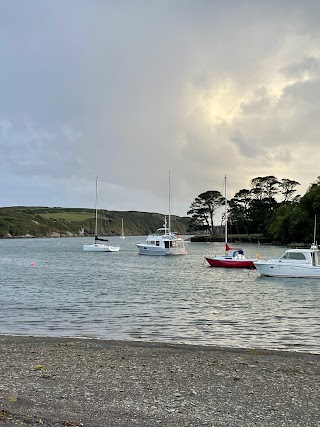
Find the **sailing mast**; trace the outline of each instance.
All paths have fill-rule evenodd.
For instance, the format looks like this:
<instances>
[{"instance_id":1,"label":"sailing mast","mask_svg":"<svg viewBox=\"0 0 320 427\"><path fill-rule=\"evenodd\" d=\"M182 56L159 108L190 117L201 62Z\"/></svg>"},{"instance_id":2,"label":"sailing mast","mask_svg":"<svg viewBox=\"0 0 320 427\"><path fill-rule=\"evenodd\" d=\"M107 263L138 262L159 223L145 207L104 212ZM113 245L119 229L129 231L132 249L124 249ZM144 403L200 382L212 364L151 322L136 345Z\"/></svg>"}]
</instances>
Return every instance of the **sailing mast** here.
<instances>
[{"instance_id":1,"label":"sailing mast","mask_svg":"<svg viewBox=\"0 0 320 427\"><path fill-rule=\"evenodd\" d=\"M108 241L108 239L103 239L105 238L98 237L98 177L96 177L96 192L95 209L95 242L98 241Z\"/></svg>"},{"instance_id":2,"label":"sailing mast","mask_svg":"<svg viewBox=\"0 0 320 427\"><path fill-rule=\"evenodd\" d=\"M171 190L170 186L171 188L170 181L170 169L169 171L169 235L171 232Z\"/></svg>"},{"instance_id":3,"label":"sailing mast","mask_svg":"<svg viewBox=\"0 0 320 427\"><path fill-rule=\"evenodd\" d=\"M98 190L98 177L96 177L96 187L95 204L95 240L99 239L98 238L97 231L98 233L98 223L97 206Z\"/></svg>"},{"instance_id":4,"label":"sailing mast","mask_svg":"<svg viewBox=\"0 0 320 427\"><path fill-rule=\"evenodd\" d=\"M225 201L225 245L226 251L228 247L227 239L228 235L227 237L228 230L227 232L227 219L228 221L227 214L227 189L226 191L227 185L227 176L226 174L224 179Z\"/></svg>"}]
</instances>

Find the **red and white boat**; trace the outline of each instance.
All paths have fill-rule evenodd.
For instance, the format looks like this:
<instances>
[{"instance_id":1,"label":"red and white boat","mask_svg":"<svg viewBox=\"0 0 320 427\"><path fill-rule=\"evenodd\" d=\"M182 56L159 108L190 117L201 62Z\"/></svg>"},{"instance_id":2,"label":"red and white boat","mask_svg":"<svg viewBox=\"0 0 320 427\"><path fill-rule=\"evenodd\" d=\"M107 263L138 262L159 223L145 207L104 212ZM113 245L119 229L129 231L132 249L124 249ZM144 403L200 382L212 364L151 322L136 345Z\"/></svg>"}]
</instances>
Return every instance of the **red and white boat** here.
<instances>
[{"instance_id":1,"label":"red and white boat","mask_svg":"<svg viewBox=\"0 0 320 427\"><path fill-rule=\"evenodd\" d=\"M230 248L226 242L226 253L225 255L209 257L205 257L206 261L208 262L211 267L237 268L243 268L254 269L255 267L254 262L258 261L258 259L248 258L245 257L242 248ZM229 251L233 250L232 254L228 254L228 250Z\"/></svg>"},{"instance_id":2,"label":"red and white boat","mask_svg":"<svg viewBox=\"0 0 320 427\"><path fill-rule=\"evenodd\" d=\"M225 255L218 255L211 257L205 257L206 260L211 267L236 268L240 268L255 269L254 261L255 263L259 259L249 258L244 257L244 251L240 248L232 248L228 246L227 240L228 236L227 235L227 205L226 186L227 178L225 175ZM233 251L230 255L229 251Z\"/></svg>"}]
</instances>

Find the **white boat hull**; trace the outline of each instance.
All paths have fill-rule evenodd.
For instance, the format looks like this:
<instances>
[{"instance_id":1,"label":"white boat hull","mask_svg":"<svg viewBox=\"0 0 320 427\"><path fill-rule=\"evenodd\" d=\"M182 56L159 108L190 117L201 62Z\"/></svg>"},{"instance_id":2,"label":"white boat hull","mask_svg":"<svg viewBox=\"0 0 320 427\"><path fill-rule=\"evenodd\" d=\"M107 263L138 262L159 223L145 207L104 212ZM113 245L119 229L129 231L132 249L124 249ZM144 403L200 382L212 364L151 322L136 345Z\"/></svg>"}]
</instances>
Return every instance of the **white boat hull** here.
<instances>
[{"instance_id":1,"label":"white boat hull","mask_svg":"<svg viewBox=\"0 0 320 427\"><path fill-rule=\"evenodd\" d=\"M93 244L89 245L83 245L83 249L84 251L103 252L118 252L120 248L117 246L113 246L102 244Z\"/></svg>"},{"instance_id":2,"label":"white boat hull","mask_svg":"<svg viewBox=\"0 0 320 427\"><path fill-rule=\"evenodd\" d=\"M281 263L273 263L266 261L258 261L253 263L261 276L279 277L298 278L320 278L320 266L305 265L296 265Z\"/></svg>"},{"instance_id":3,"label":"white boat hull","mask_svg":"<svg viewBox=\"0 0 320 427\"><path fill-rule=\"evenodd\" d=\"M137 253L140 255L159 256L172 255L186 255L187 253L186 249L184 247L168 248L161 247L157 247L153 245L143 244L136 244L138 248L139 252Z\"/></svg>"}]
</instances>

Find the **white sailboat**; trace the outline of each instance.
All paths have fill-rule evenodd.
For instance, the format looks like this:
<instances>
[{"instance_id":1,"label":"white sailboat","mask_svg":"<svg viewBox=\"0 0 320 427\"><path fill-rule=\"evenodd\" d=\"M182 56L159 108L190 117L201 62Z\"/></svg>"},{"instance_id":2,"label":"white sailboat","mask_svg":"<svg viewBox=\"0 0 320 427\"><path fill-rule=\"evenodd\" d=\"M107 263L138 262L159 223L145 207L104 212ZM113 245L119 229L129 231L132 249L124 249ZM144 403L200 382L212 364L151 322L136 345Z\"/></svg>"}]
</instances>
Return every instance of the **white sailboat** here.
<instances>
[{"instance_id":1,"label":"white sailboat","mask_svg":"<svg viewBox=\"0 0 320 427\"><path fill-rule=\"evenodd\" d=\"M121 233L120 237L121 239L125 239L124 228L123 223L123 219L122 217L122 222Z\"/></svg>"},{"instance_id":2,"label":"white sailboat","mask_svg":"<svg viewBox=\"0 0 320 427\"><path fill-rule=\"evenodd\" d=\"M106 239L98 237L98 211L97 207L98 191L98 177L96 177L96 185L95 206L95 240L93 244L87 244L83 245L83 249L84 251L105 252L118 252L120 248L118 247L120 246L111 246L107 244L103 243L96 243L100 241L104 242L108 242L108 239Z\"/></svg>"}]
</instances>

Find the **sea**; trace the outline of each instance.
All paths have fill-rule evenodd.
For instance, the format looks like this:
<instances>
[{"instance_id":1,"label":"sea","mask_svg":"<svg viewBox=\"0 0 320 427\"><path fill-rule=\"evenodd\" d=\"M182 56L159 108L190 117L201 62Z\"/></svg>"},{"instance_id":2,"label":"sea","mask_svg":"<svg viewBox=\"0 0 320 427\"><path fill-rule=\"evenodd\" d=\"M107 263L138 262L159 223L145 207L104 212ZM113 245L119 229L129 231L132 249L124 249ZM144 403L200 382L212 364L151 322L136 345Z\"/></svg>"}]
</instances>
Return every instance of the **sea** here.
<instances>
[{"instance_id":1,"label":"sea","mask_svg":"<svg viewBox=\"0 0 320 427\"><path fill-rule=\"evenodd\" d=\"M109 237L109 244L120 246L120 251L111 253L83 252L83 244L93 244L93 238L7 239L0 240L0 334L63 337L76 337L155 342L198 344L209 346L252 348L307 352L320 354L320 279L261 278L256 270L211 268L205 261L205 257L224 253L224 243L186 243L188 256L140 256L135 243L145 241L145 236L128 236L123 240L118 237ZM242 247L247 256L253 257L259 254L262 259L279 257L286 248L245 243Z\"/></svg>"}]
</instances>

